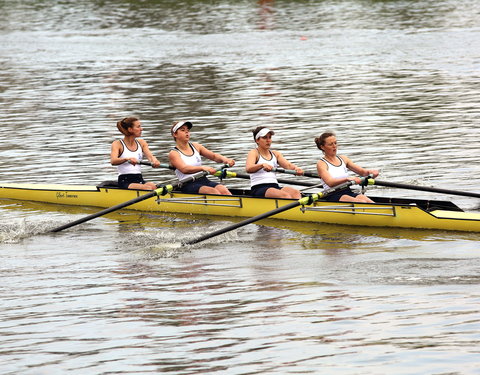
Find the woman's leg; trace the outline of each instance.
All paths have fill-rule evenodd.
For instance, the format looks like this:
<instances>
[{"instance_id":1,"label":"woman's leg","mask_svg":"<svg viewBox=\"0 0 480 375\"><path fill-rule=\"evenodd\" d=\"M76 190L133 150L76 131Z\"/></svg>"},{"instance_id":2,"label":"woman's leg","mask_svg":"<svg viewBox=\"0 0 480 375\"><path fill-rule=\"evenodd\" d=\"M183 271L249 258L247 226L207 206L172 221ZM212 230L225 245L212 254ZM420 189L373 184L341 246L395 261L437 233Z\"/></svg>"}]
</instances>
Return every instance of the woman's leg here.
<instances>
[{"instance_id":1,"label":"woman's leg","mask_svg":"<svg viewBox=\"0 0 480 375\"><path fill-rule=\"evenodd\" d=\"M366 196L362 194L360 194L355 197L345 194L346 195L341 196L340 200L338 201L347 202L356 202L371 203L375 203L371 199Z\"/></svg>"},{"instance_id":2,"label":"woman's leg","mask_svg":"<svg viewBox=\"0 0 480 375\"><path fill-rule=\"evenodd\" d=\"M283 189L269 188L265 193L265 197L270 198L291 198L291 196L288 192Z\"/></svg>"},{"instance_id":3,"label":"woman's leg","mask_svg":"<svg viewBox=\"0 0 480 375\"><path fill-rule=\"evenodd\" d=\"M156 188L156 184L151 182L148 182L144 184L138 183L130 183L128 187L128 189L147 190L155 190Z\"/></svg>"},{"instance_id":4,"label":"woman's leg","mask_svg":"<svg viewBox=\"0 0 480 375\"><path fill-rule=\"evenodd\" d=\"M282 190L283 191L288 193L289 194L289 198L298 199L299 199L302 197L300 191L294 188L290 187L283 187Z\"/></svg>"},{"instance_id":5,"label":"woman's leg","mask_svg":"<svg viewBox=\"0 0 480 375\"><path fill-rule=\"evenodd\" d=\"M220 185L220 184L214 187L206 186L201 186L199 190L199 193L202 194L214 194L227 195L231 195L231 193L224 185Z\"/></svg>"}]
</instances>

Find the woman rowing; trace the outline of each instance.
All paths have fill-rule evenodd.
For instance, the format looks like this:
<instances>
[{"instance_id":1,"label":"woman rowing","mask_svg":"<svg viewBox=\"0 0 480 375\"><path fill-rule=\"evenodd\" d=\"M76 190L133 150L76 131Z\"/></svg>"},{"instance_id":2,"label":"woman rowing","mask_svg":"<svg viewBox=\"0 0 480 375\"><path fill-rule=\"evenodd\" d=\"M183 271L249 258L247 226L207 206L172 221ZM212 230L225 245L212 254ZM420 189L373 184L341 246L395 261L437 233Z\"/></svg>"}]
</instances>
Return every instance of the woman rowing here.
<instances>
[{"instance_id":1,"label":"woman rowing","mask_svg":"<svg viewBox=\"0 0 480 375\"><path fill-rule=\"evenodd\" d=\"M167 154L171 165L176 168L175 172L179 180L186 178L198 172L205 171L211 174L215 173L216 169L212 167L202 165L201 156L216 162L226 164L231 167L235 164L235 160L224 157L220 154L212 152L204 146L198 143L190 141L190 130L193 126L191 122L187 121L180 121L172 123L171 132L177 146ZM191 182L187 183L181 186L181 191L185 193L216 194L231 195L231 192L223 185L210 180L206 176Z\"/></svg>"},{"instance_id":2,"label":"woman rowing","mask_svg":"<svg viewBox=\"0 0 480 375\"><path fill-rule=\"evenodd\" d=\"M293 187L283 187L279 186L276 176L273 170L279 166L288 169L295 170L297 175L303 174L303 170L287 160L283 156L279 151L271 150L272 138L274 131L266 127L258 127L252 131L253 137L257 147L249 151L246 162L246 172L250 174L251 186L251 194L258 197L281 198L286 198L301 199L301 192Z\"/></svg>"},{"instance_id":3,"label":"woman rowing","mask_svg":"<svg viewBox=\"0 0 480 375\"><path fill-rule=\"evenodd\" d=\"M117 128L124 136L123 140L119 139L114 141L111 146L111 164L118 167L118 184L120 188L130 189L151 190L157 189L155 183L151 182L145 182L142 175L140 163L144 156L150 161L153 167L159 167L160 163L151 152L146 141L140 138L143 129L141 125L141 121L135 117L127 117L117 122Z\"/></svg>"},{"instance_id":4,"label":"woman rowing","mask_svg":"<svg viewBox=\"0 0 480 375\"><path fill-rule=\"evenodd\" d=\"M349 158L343 155L337 155L337 142L336 135L332 132L325 132L320 136L315 138L315 142L318 148L323 152L324 156L317 163L317 172L322 181L324 188L327 189L334 187L349 181L353 181L358 184L362 183L359 177L349 177L349 170L354 172L362 176L372 175L374 178L378 176L379 172L378 170L365 169L352 162ZM345 189L326 196L325 199L329 201L359 202L372 203L374 202L364 194L358 194L354 192L349 187Z\"/></svg>"}]
</instances>

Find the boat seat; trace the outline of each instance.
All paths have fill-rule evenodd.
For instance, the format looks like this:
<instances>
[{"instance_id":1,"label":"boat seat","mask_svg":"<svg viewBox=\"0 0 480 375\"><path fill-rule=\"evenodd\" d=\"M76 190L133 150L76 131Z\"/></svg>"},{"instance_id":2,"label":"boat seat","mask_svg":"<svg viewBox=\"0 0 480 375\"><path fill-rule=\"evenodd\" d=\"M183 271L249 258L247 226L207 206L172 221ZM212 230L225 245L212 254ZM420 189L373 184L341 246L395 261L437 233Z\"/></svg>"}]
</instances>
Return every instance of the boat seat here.
<instances>
[{"instance_id":1,"label":"boat seat","mask_svg":"<svg viewBox=\"0 0 480 375\"><path fill-rule=\"evenodd\" d=\"M110 180L108 181L104 181L97 185L97 187L102 188L100 187L107 188L118 188L118 181L114 180Z\"/></svg>"}]
</instances>

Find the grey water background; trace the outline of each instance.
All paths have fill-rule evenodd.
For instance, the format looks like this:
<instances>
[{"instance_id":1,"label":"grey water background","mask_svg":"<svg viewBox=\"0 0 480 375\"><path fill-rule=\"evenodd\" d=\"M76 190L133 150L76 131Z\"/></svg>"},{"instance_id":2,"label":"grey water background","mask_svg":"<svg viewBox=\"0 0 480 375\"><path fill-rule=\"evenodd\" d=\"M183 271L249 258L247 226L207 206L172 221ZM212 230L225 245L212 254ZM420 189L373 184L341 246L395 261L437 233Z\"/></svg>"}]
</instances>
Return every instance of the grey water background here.
<instances>
[{"instance_id":1,"label":"grey water background","mask_svg":"<svg viewBox=\"0 0 480 375\"><path fill-rule=\"evenodd\" d=\"M235 160L240 171L253 144L249 131L260 124L275 128L274 147L303 168L313 171L320 155L312 139L327 129L337 132L341 152L363 166L380 169L383 180L478 192L480 128L479 123L480 14L477 0L403 1L344 0L330 1L14 1L0 1L0 118L3 134L0 144L1 182L94 184L115 177L116 170L108 164L110 143L119 136L114 123L123 116L140 116L150 148L163 163L173 143L168 130L173 120L188 119L194 122L193 139ZM479 374L480 235L471 233L345 227L292 225L272 220L251 225L187 249L173 245L179 240L231 224L229 219L120 212L53 235L43 233L48 229L97 211L24 202L0 201L0 373L5 374L321 374ZM371 187L367 194L452 200L463 209L479 212L478 199ZM148 179L158 181L170 179L170 171L143 169ZM231 180L229 186L248 186L246 181Z\"/></svg>"}]
</instances>

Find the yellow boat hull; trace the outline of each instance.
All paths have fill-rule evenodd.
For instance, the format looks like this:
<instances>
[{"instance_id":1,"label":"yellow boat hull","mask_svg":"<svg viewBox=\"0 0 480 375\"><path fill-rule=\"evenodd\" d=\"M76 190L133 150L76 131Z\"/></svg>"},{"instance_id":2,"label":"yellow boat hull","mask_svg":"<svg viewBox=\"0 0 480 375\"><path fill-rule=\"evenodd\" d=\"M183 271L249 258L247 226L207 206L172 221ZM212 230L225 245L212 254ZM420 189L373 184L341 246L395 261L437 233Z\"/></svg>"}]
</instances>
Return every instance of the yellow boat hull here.
<instances>
[{"instance_id":1,"label":"yellow boat hull","mask_svg":"<svg viewBox=\"0 0 480 375\"><path fill-rule=\"evenodd\" d=\"M480 213L464 212L452 203L443 201L397 200L393 198L379 198L381 202L373 204L363 203L351 203L318 201L308 206L299 206L271 217L278 219L302 222L310 226L319 225L323 223L363 226L429 229L480 232ZM277 208L292 202L292 200L249 197L241 190L232 196L185 194L174 192L161 197L148 199L132 205L128 209L143 211L233 217L251 217ZM0 199L10 199L78 206L88 206L106 208L128 201L148 192L143 191L119 189L114 187L101 187L85 185L35 184L1 184L0 189Z\"/></svg>"}]
</instances>

